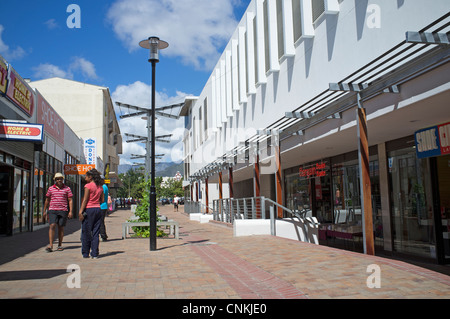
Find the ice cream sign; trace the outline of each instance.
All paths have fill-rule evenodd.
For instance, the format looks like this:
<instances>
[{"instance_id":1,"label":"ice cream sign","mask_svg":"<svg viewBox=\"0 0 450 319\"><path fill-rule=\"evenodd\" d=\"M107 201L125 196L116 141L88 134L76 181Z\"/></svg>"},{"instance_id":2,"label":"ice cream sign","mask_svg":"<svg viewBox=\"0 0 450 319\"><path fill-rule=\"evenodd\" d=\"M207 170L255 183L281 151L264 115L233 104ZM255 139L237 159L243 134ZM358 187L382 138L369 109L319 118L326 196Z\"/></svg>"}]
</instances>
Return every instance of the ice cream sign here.
<instances>
[{"instance_id":1,"label":"ice cream sign","mask_svg":"<svg viewBox=\"0 0 450 319\"><path fill-rule=\"evenodd\" d=\"M427 128L420 130L415 133L415 139L417 158L424 158L450 154L450 122L447 123Z\"/></svg>"}]
</instances>

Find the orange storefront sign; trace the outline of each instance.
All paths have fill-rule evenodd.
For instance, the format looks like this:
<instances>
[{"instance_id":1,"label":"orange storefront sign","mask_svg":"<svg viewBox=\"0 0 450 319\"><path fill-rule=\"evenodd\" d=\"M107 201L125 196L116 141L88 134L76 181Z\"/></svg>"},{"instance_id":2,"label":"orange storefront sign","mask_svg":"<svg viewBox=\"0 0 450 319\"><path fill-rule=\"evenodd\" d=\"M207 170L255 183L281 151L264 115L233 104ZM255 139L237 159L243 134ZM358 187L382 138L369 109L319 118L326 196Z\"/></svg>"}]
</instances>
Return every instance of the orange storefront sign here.
<instances>
[{"instance_id":1,"label":"orange storefront sign","mask_svg":"<svg viewBox=\"0 0 450 319\"><path fill-rule=\"evenodd\" d=\"M95 168L95 165L93 164L68 164L64 165L64 174L67 175L85 175L86 172L90 170Z\"/></svg>"}]
</instances>

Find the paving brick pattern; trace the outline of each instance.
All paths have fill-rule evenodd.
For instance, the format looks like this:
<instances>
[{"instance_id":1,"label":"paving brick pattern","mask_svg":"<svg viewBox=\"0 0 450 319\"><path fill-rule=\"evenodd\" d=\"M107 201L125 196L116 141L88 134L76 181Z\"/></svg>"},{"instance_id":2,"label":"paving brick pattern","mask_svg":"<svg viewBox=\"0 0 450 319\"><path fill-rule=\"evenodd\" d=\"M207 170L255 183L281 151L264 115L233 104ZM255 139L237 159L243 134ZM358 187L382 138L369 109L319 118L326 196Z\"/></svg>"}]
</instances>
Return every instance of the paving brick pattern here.
<instances>
[{"instance_id":1,"label":"paving brick pattern","mask_svg":"<svg viewBox=\"0 0 450 319\"><path fill-rule=\"evenodd\" d=\"M302 299L306 296L290 284L240 258L236 255L214 243L209 245L204 244L193 246L192 249L218 274L238 293L241 298L248 299Z\"/></svg>"},{"instance_id":2,"label":"paving brick pattern","mask_svg":"<svg viewBox=\"0 0 450 319\"><path fill-rule=\"evenodd\" d=\"M180 241L173 238L158 239L156 251L149 251L149 239L132 238L121 240L121 225L132 213L128 210L118 210L105 219L109 240L100 244L100 259L82 259L80 237L80 222L76 220L68 222L64 243L65 251L48 253L44 251L48 238L48 229L6 237L0 237L0 298L93 299L102 298L211 299L307 298L311 299L332 298L417 298L450 299L450 277L433 271L402 262L269 236L233 237L231 228L191 221L183 212L173 212L172 206L162 206L160 213L180 222ZM369 275L366 268L372 264L380 265L381 272L381 288L368 288L366 282ZM80 288L68 288L67 282L74 273L67 271L69 265L78 265L80 277Z\"/></svg>"}]
</instances>

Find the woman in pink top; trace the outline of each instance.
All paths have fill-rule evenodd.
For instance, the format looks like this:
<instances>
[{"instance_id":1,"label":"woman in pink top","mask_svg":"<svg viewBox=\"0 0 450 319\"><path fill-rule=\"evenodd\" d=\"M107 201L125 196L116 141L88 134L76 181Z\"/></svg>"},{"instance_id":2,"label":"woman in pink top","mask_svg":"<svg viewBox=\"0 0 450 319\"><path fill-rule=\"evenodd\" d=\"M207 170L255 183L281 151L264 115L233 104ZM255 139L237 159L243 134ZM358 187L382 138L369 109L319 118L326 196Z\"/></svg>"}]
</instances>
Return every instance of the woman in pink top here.
<instances>
[{"instance_id":1,"label":"woman in pink top","mask_svg":"<svg viewBox=\"0 0 450 319\"><path fill-rule=\"evenodd\" d=\"M86 172L85 179L86 182L84 195L79 214L79 218L82 223L82 233L81 237L82 245L82 254L84 258L88 258L90 252L91 258L96 259L98 258L99 250L99 234L101 223L101 214L100 203L104 202L104 197L100 173L95 169Z\"/></svg>"}]
</instances>

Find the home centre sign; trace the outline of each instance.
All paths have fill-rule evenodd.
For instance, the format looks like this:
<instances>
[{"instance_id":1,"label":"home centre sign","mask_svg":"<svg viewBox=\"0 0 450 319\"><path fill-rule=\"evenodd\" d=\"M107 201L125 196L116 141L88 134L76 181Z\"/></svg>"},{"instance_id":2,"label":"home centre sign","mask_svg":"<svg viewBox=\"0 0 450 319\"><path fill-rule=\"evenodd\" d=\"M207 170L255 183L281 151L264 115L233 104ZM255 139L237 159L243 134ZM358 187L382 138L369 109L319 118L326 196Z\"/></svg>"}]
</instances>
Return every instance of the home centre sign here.
<instances>
[{"instance_id":1,"label":"home centre sign","mask_svg":"<svg viewBox=\"0 0 450 319\"><path fill-rule=\"evenodd\" d=\"M35 124L15 122L10 122L4 121L0 123L0 140L20 141L37 142L43 142L43 125L39 124Z\"/></svg>"},{"instance_id":2,"label":"home centre sign","mask_svg":"<svg viewBox=\"0 0 450 319\"><path fill-rule=\"evenodd\" d=\"M415 135L416 153L418 158L424 158L450 154L450 122L447 123L423 129L416 132Z\"/></svg>"}]
</instances>

